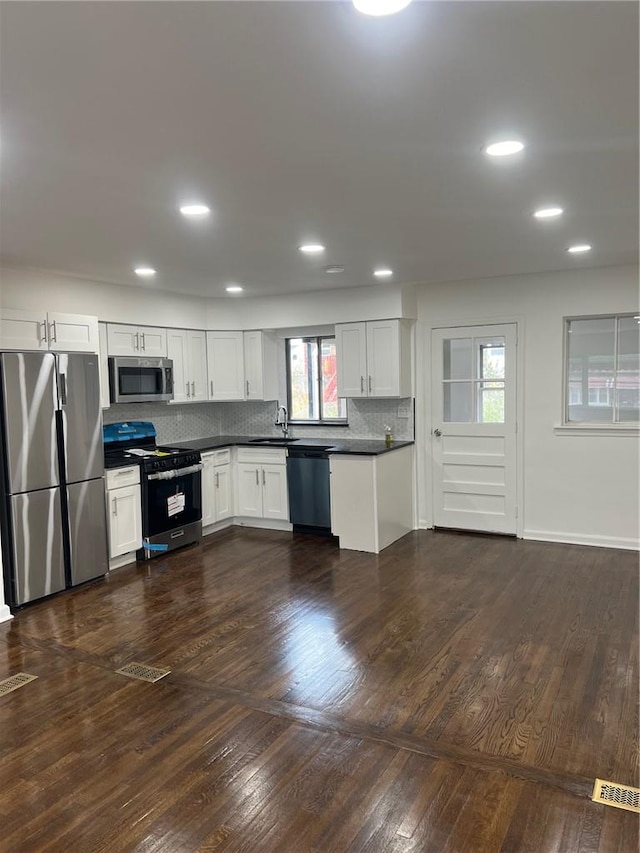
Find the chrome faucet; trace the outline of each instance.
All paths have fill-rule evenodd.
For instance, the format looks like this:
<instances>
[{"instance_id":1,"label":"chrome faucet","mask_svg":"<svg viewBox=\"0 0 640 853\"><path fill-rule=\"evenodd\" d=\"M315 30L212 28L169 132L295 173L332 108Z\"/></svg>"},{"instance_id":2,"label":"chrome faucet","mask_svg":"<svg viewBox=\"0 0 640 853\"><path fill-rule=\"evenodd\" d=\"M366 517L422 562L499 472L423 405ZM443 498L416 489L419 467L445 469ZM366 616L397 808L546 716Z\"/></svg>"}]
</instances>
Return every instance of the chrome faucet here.
<instances>
[{"instance_id":1,"label":"chrome faucet","mask_svg":"<svg viewBox=\"0 0 640 853\"><path fill-rule=\"evenodd\" d=\"M288 412L286 406L280 405L277 410L276 416L275 425L281 427L283 432L283 438L289 438L288 416Z\"/></svg>"}]
</instances>

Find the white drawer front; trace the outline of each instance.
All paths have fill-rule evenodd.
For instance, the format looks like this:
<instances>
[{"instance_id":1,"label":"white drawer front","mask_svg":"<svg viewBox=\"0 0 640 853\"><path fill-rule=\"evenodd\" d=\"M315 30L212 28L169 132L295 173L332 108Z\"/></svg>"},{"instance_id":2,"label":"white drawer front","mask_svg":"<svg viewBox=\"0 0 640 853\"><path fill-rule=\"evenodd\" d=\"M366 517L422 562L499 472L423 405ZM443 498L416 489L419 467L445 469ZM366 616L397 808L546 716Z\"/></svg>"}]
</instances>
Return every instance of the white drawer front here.
<instances>
[{"instance_id":1,"label":"white drawer front","mask_svg":"<svg viewBox=\"0 0 640 853\"><path fill-rule=\"evenodd\" d=\"M217 451L214 452L214 465L217 466L229 464L231 460L231 452L229 448Z\"/></svg>"},{"instance_id":2,"label":"white drawer front","mask_svg":"<svg viewBox=\"0 0 640 853\"><path fill-rule=\"evenodd\" d=\"M237 458L239 463L272 464L286 464L286 450L283 448L263 448L265 447L256 448L238 447L237 452Z\"/></svg>"},{"instance_id":3,"label":"white drawer front","mask_svg":"<svg viewBox=\"0 0 640 853\"><path fill-rule=\"evenodd\" d=\"M108 490L125 486L134 485L140 483L140 469L138 465L106 470L106 486Z\"/></svg>"}]
</instances>

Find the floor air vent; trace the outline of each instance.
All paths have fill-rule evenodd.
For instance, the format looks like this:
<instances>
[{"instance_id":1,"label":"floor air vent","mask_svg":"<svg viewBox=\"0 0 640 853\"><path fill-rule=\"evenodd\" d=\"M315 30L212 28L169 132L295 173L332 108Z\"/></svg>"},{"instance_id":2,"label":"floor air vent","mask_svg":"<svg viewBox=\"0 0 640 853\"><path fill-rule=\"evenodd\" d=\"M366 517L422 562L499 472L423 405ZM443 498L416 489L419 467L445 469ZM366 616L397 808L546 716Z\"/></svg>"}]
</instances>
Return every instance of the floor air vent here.
<instances>
[{"instance_id":1,"label":"floor air vent","mask_svg":"<svg viewBox=\"0 0 640 853\"><path fill-rule=\"evenodd\" d=\"M623 785L608 781L596 779L592 796L592 801L634 812L640 813L640 789L631 786Z\"/></svg>"},{"instance_id":2,"label":"floor air vent","mask_svg":"<svg viewBox=\"0 0 640 853\"><path fill-rule=\"evenodd\" d=\"M117 670L116 673L124 675L128 677L149 682L156 682L170 673L170 669L152 667L147 665L135 662L132 662Z\"/></svg>"},{"instance_id":3,"label":"floor air vent","mask_svg":"<svg viewBox=\"0 0 640 853\"><path fill-rule=\"evenodd\" d=\"M38 678L38 676L26 673L20 672L0 682L0 697L13 691Z\"/></svg>"}]
</instances>

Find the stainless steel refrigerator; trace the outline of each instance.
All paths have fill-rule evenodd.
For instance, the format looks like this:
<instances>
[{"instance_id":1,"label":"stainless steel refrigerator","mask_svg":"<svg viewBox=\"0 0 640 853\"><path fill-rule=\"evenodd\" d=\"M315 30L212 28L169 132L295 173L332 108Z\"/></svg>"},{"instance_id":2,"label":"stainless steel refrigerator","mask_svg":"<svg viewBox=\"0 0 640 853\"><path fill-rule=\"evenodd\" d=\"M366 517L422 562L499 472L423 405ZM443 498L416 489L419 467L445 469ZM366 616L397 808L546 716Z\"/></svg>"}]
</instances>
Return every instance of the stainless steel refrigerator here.
<instances>
[{"instance_id":1,"label":"stainless steel refrigerator","mask_svg":"<svg viewBox=\"0 0 640 853\"><path fill-rule=\"evenodd\" d=\"M76 353L4 352L0 354L0 514L6 598L11 606L19 606L105 574L108 567L101 410L97 355Z\"/></svg>"}]
</instances>

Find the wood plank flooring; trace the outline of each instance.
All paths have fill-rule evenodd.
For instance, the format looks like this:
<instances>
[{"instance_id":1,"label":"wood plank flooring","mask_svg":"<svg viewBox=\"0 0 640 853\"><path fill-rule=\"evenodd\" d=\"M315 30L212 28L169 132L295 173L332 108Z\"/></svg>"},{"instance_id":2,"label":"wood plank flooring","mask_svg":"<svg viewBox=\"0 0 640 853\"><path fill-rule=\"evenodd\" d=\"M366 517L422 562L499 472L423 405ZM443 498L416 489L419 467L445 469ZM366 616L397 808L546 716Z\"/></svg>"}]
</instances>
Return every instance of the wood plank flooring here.
<instances>
[{"instance_id":1,"label":"wood plank flooring","mask_svg":"<svg viewBox=\"0 0 640 853\"><path fill-rule=\"evenodd\" d=\"M595 776L638 786L638 555L628 552L438 532L413 532L378 555L341 551L326 539L234 527L182 552L113 573L106 579L25 609L0 627L0 679L24 670L39 679L0 699L0 851L188 853L195 851L259 851L285 853L528 851L637 851L638 816L589 801ZM171 668L171 674L153 685L124 678L114 670L131 660Z\"/></svg>"}]
</instances>

